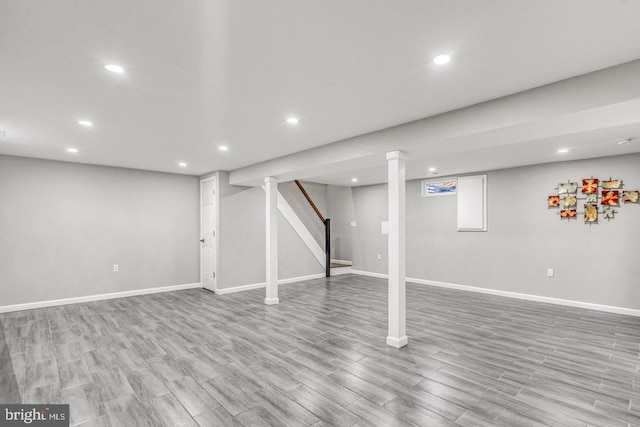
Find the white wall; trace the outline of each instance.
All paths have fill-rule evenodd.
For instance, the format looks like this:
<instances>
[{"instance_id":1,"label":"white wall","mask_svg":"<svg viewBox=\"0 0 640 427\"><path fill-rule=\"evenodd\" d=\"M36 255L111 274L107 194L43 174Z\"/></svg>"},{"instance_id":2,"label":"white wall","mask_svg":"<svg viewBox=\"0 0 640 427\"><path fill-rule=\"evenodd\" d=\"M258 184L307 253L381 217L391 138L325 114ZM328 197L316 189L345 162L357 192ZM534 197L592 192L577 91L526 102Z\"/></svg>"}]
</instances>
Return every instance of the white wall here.
<instances>
[{"instance_id":1,"label":"white wall","mask_svg":"<svg viewBox=\"0 0 640 427\"><path fill-rule=\"evenodd\" d=\"M0 306L102 294L200 282L199 273L199 186L197 177L7 156L0 155ZM113 264L119 264L119 273L113 273Z\"/></svg>"},{"instance_id":2,"label":"white wall","mask_svg":"<svg viewBox=\"0 0 640 427\"><path fill-rule=\"evenodd\" d=\"M328 210L328 215L331 219L331 254L333 259L352 261L353 257L352 243L353 239L352 234L357 231L357 227L352 227L351 222L356 220L355 205L353 200L351 188L342 186L328 185L327 188Z\"/></svg>"},{"instance_id":3,"label":"white wall","mask_svg":"<svg viewBox=\"0 0 640 427\"><path fill-rule=\"evenodd\" d=\"M640 287L636 285L640 276L640 265L637 261L640 247L637 231L640 227L640 205L621 205L614 220L590 226L583 223L582 218L569 222L560 220L555 210L549 210L546 205L547 196L553 194L558 182L593 177L624 179L625 189L640 189L640 154L557 163L488 172L488 232L456 232L456 198L452 196L421 198L419 180L407 181L407 276L414 278L633 309L640 309ZM387 194L386 185L354 187L352 193L358 227L356 232L340 237L351 240L354 270L387 273L387 239L380 231L380 222L387 219ZM555 268L555 278L546 277L547 268ZM377 261L377 254L382 254L382 261Z\"/></svg>"},{"instance_id":4,"label":"white wall","mask_svg":"<svg viewBox=\"0 0 640 427\"><path fill-rule=\"evenodd\" d=\"M221 289L263 282L265 281L265 211L264 191L259 187L241 187L228 185L228 172L219 172L219 188L220 194L218 242L219 260L217 271L217 288Z\"/></svg>"},{"instance_id":5,"label":"white wall","mask_svg":"<svg viewBox=\"0 0 640 427\"><path fill-rule=\"evenodd\" d=\"M352 235L354 239L351 244L352 248L352 255L353 269L379 273L387 273L388 255L388 244L387 235L381 234L381 221L388 221L388 207L387 184L373 186L357 187L353 188L353 196L357 226L355 231ZM381 260L376 259L381 254Z\"/></svg>"}]
</instances>

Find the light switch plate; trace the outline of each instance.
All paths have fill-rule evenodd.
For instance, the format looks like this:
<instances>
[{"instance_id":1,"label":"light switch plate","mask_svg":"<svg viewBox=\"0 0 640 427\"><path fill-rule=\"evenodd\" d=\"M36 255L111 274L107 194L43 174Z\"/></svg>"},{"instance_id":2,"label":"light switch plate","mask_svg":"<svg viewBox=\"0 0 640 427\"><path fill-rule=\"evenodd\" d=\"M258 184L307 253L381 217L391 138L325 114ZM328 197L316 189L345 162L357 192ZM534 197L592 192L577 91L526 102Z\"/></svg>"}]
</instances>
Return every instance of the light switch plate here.
<instances>
[{"instance_id":1,"label":"light switch plate","mask_svg":"<svg viewBox=\"0 0 640 427\"><path fill-rule=\"evenodd\" d=\"M384 236L384 234L388 235L389 233L389 222L387 221L383 221L381 224L381 232Z\"/></svg>"}]
</instances>

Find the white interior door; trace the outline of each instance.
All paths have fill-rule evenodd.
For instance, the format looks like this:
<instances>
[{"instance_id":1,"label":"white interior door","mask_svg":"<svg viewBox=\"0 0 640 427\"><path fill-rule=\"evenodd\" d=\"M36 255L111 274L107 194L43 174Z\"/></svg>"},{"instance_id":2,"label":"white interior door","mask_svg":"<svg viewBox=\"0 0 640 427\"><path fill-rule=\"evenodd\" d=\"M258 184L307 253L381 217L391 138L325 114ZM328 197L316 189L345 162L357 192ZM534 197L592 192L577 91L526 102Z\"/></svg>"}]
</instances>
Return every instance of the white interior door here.
<instances>
[{"instance_id":1,"label":"white interior door","mask_svg":"<svg viewBox=\"0 0 640 427\"><path fill-rule=\"evenodd\" d=\"M212 291L216 290L216 198L216 182L215 177L201 181L201 279L203 287Z\"/></svg>"}]
</instances>

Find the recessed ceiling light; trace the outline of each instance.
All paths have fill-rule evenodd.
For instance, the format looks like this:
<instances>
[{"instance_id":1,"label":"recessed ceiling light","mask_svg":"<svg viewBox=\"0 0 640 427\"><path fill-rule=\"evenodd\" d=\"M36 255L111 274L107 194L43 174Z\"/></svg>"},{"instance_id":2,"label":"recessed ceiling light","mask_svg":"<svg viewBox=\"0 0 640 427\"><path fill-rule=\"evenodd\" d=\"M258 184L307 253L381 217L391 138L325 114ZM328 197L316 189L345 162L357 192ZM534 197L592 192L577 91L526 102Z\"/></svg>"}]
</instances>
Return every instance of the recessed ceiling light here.
<instances>
[{"instance_id":1,"label":"recessed ceiling light","mask_svg":"<svg viewBox=\"0 0 640 427\"><path fill-rule=\"evenodd\" d=\"M106 64L104 68L109 71L111 72L118 73L122 73L124 72L124 68L121 66L113 64Z\"/></svg>"},{"instance_id":2,"label":"recessed ceiling light","mask_svg":"<svg viewBox=\"0 0 640 427\"><path fill-rule=\"evenodd\" d=\"M617 141L618 144L621 145L626 145L631 143L631 138L626 138L628 139L625 139Z\"/></svg>"},{"instance_id":3,"label":"recessed ceiling light","mask_svg":"<svg viewBox=\"0 0 640 427\"><path fill-rule=\"evenodd\" d=\"M66 151L70 153L78 153L78 149L74 148L68 148Z\"/></svg>"},{"instance_id":4,"label":"recessed ceiling light","mask_svg":"<svg viewBox=\"0 0 640 427\"><path fill-rule=\"evenodd\" d=\"M352 178L351 181L354 182L358 182L358 179L356 178Z\"/></svg>"},{"instance_id":5,"label":"recessed ceiling light","mask_svg":"<svg viewBox=\"0 0 640 427\"><path fill-rule=\"evenodd\" d=\"M556 152L562 154L569 152L568 151L570 150L566 149L560 149Z\"/></svg>"},{"instance_id":6,"label":"recessed ceiling light","mask_svg":"<svg viewBox=\"0 0 640 427\"><path fill-rule=\"evenodd\" d=\"M79 124L83 126L89 127L93 126L93 123L91 121L83 120L79 120L78 123Z\"/></svg>"},{"instance_id":7,"label":"recessed ceiling light","mask_svg":"<svg viewBox=\"0 0 640 427\"><path fill-rule=\"evenodd\" d=\"M290 124L297 124L299 120L295 117L288 117L286 121Z\"/></svg>"},{"instance_id":8,"label":"recessed ceiling light","mask_svg":"<svg viewBox=\"0 0 640 427\"><path fill-rule=\"evenodd\" d=\"M224 152L228 151L228 146L221 145L223 146L219 146L219 150Z\"/></svg>"},{"instance_id":9,"label":"recessed ceiling light","mask_svg":"<svg viewBox=\"0 0 640 427\"><path fill-rule=\"evenodd\" d=\"M449 61L450 63L451 57L448 55L446 55L442 54L444 55L439 55L434 58L433 57L433 62L438 65L443 65L448 63Z\"/></svg>"},{"instance_id":10,"label":"recessed ceiling light","mask_svg":"<svg viewBox=\"0 0 640 427\"><path fill-rule=\"evenodd\" d=\"M180 162L179 165L181 167L187 167L187 163L183 162Z\"/></svg>"},{"instance_id":11,"label":"recessed ceiling light","mask_svg":"<svg viewBox=\"0 0 640 427\"><path fill-rule=\"evenodd\" d=\"M431 166L428 170L430 171L428 172L435 172L436 170L436 168L432 167Z\"/></svg>"}]
</instances>

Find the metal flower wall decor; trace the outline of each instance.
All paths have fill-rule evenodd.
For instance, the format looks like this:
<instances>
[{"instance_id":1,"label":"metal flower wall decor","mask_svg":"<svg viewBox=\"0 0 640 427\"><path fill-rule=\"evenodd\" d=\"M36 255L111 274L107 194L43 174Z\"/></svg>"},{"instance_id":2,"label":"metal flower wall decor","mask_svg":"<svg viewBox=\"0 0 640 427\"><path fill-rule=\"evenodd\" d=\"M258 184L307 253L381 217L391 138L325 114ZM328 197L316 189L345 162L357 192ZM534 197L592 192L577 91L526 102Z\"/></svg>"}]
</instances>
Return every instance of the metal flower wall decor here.
<instances>
[{"instance_id":1,"label":"metal flower wall decor","mask_svg":"<svg viewBox=\"0 0 640 427\"><path fill-rule=\"evenodd\" d=\"M639 204L640 190L623 190L623 179L614 179L602 180L593 177L582 180L581 188L578 182L569 181L562 183L558 183L555 194L548 196L547 209L558 209L560 219L577 219L580 214L585 224L597 224L599 217L608 221L615 218L616 208L626 204ZM584 210L579 213L577 209L580 205Z\"/></svg>"}]
</instances>

